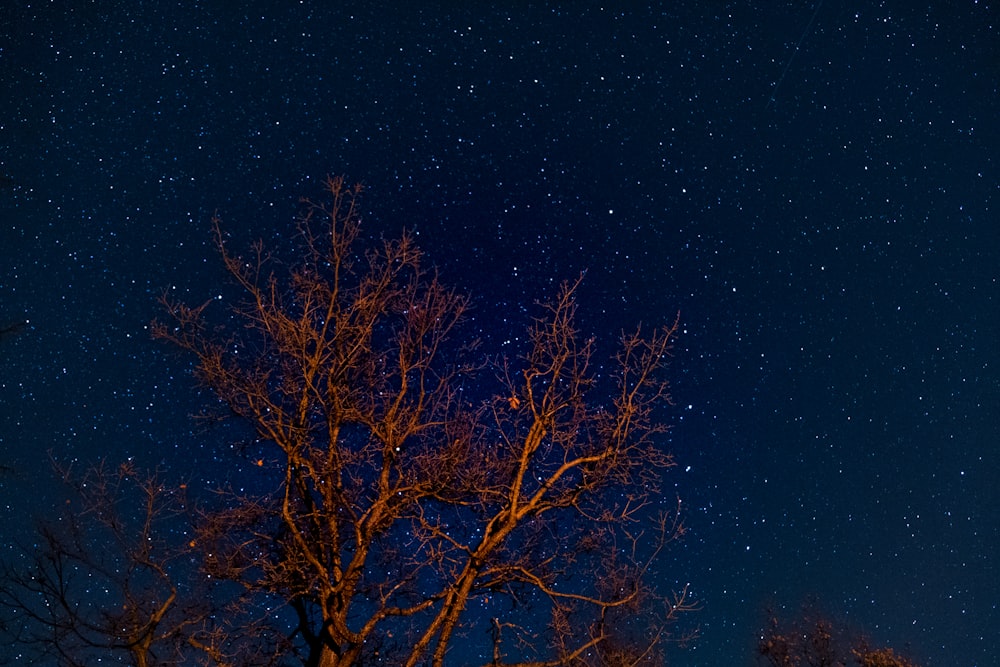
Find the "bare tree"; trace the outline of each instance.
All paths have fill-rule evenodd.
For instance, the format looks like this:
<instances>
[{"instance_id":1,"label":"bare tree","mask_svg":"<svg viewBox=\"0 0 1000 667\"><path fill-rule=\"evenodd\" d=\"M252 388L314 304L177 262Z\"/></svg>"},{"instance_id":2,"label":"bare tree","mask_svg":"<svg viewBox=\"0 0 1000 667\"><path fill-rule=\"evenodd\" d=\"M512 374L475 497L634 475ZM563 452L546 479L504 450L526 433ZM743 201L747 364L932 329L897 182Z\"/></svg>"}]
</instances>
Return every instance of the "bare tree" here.
<instances>
[{"instance_id":1,"label":"bare tree","mask_svg":"<svg viewBox=\"0 0 1000 667\"><path fill-rule=\"evenodd\" d=\"M758 656L773 667L845 667L849 664L856 664L862 667L918 667L915 663L897 654L890 648L871 649L870 643L864 638L851 638L842 632L838 632L830 621L809 611L798 621L782 626L776 616L771 615L768 629L762 633L758 646Z\"/></svg>"},{"instance_id":2,"label":"bare tree","mask_svg":"<svg viewBox=\"0 0 1000 667\"><path fill-rule=\"evenodd\" d=\"M53 464L69 491L60 511L37 523L33 541L0 565L0 635L19 660L29 663L82 667L100 662L147 667L184 664L224 667L276 665L288 641L274 631L270 623L247 614L243 589L203 577L202 556L192 531L185 484L168 485L158 473L142 472L130 461L113 468L101 462L77 476L70 468Z\"/></svg>"},{"instance_id":3,"label":"bare tree","mask_svg":"<svg viewBox=\"0 0 1000 667\"><path fill-rule=\"evenodd\" d=\"M229 251L219 220L214 227L222 261L246 298L229 314L236 326L217 328L210 323L212 300L195 308L164 297L171 320L154 323L154 334L194 354L198 380L257 432L262 484L274 479L274 492L228 497L225 509L206 515L197 538L211 576L237 582L279 608L303 664L325 667L376 663L443 666L457 643L482 645L483 662L494 665L580 665L606 662L615 638L630 637L616 664L639 664L658 650L676 616L692 606L685 590L666 600L649 587L647 571L664 546L683 532L674 507L659 513L661 474L674 463L662 440L666 429L657 410L670 400L663 371L679 324L624 334L604 373L594 359L595 340L581 335L575 321L579 281L564 283L530 327L525 351L516 358L491 358L455 335L470 307L467 297L443 285L407 233L362 254L357 206L361 188L334 177L326 181L329 204L309 203L298 227L298 258L282 265L259 242L248 259Z\"/></svg>"},{"instance_id":4,"label":"bare tree","mask_svg":"<svg viewBox=\"0 0 1000 667\"><path fill-rule=\"evenodd\" d=\"M184 634L185 625L199 613L179 600L175 567L184 554L162 540L163 524L174 521L181 511L179 490L165 487L156 475L140 475L130 463L113 470L99 465L76 480L67 468L58 470L74 491L62 515L39 524L35 544L24 550L22 562L5 564L0 587L0 601L5 610L3 628L11 644L37 659L54 658L59 664L72 666L92 664L96 658L144 667L172 663L176 656L176 639Z\"/></svg>"},{"instance_id":5,"label":"bare tree","mask_svg":"<svg viewBox=\"0 0 1000 667\"><path fill-rule=\"evenodd\" d=\"M897 654L893 649L889 648L871 649L863 644L856 648L852 649L852 654L855 658L861 667L918 667L917 665L906 658Z\"/></svg>"}]
</instances>

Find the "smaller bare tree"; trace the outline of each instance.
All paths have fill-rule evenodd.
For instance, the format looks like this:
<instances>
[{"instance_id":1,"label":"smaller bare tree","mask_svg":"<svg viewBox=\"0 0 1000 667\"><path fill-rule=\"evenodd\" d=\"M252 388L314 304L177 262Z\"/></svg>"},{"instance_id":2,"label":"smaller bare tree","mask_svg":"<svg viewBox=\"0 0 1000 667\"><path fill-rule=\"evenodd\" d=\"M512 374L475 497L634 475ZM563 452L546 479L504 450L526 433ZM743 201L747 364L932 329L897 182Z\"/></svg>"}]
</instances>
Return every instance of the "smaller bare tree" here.
<instances>
[{"instance_id":1,"label":"smaller bare tree","mask_svg":"<svg viewBox=\"0 0 1000 667\"><path fill-rule=\"evenodd\" d=\"M219 590L214 581L203 576L186 506L186 484L167 485L158 473L141 472L131 461L112 468L101 462L78 476L68 467L53 465L69 492L58 513L38 521L33 541L0 566L0 635L21 658L35 665L50 660L67 667L84 667L101 662L147 667L179 664L228 666L273 664L280 639L263 626L255 635L230 633L230 626L237 621L243 629L254 623L238 615L240 589Z\"/></svg>"},{"instance_id":2,"label":"smaller bare tree","mask_svg":"<svg viewBox=\"0 0 1000 667\"><path fill-rule=\"evenodd\" d=\"M831 621L808 611L798 621L782 626L777 617L771 613L768 628L762 632L758 645L758 657L773 667L845 667L850 664L856 664L862 667L918 667L915 663L897 654L890 648L873 649L865 638L852 638L843 632L838 632Z\"/></svg>"},{"instance_id":3,"label":"smaller bare tree","mask_svg":"<svg viewBox=\"0 0 1000 667\"><path fill-rule=\"evenodd\" d=\"M915 663L900 655L890 648L871 649L863 643L852 650L852 654L855 658L861 667L919 667Z\"/></svg>"},{"instance_id":4,"label":"smaller bare tree","mask_svg":"<svg viewBox=\"0 0 1000 667\"><path fill-rule=\"evenodd\" d=\"M6 611L3 626L9 642L39 659L57 657L59 664L84 667L99 658L144 667L168 663L176 653L176 639L184 634L186 625L200 613L181 602L174 568L186 553L164 539L166 525L179 520L183 505L179 490L166 487L156 475L141 474L129 462L113 470L100 464L76 479L68 469L56 468L73 492L60 515L38 523L36 543L24 550L19 562L6 562L0 586L0 602Z\"/></svg>"}]
</instances>

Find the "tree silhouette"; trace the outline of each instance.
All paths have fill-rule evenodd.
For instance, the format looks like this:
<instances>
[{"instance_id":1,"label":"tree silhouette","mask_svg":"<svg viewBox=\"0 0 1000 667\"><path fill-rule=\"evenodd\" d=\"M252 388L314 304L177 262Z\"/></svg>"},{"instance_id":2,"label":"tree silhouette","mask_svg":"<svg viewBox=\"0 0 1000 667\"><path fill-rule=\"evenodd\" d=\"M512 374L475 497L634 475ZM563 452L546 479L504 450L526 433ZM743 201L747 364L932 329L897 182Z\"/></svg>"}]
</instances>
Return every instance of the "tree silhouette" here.
<instances>
[{"instance_id":1,"label":"tree silhouette","mask_svg":"<svg viewBox=\"0 0 1000 667\"><path fill-rule=\"evenodd\" d=\"M660 512L661 476L674 460L663 450L665 426L657 410L670 401L663 373L678 324L624 334L606 368L595 361L595 339L582 336L575 322L579 281L564 283L529 328L526 349L516 358L487 356L474 340L459 337L469 306L468 297L443 285L407 233L363 253L357 204L361 188L332 177L326 181L327 205L309 202L298 227L296 260L282 264L259 242L247 259L231 252L219 220L213 225L224 265L246 298L217 327L211 301L195 308L164 297L169 321L154 323L154 334L195 355L197 379L218 397L221 407L245 420L255 431L261 492L231 492L202 517L196 538L206 576L240 584L247 602L271 610L272 628L287 628L288 652L312 667L363 664L444 665L456 645L479 646L485 665L644 664L658 653L676 616L691 608L686 589L663 597L648 584L649 569L664 547L683 532L675 506Z\"/></svg>"},{"instance_id":2,"label":"tree silhouette","mask_svg":"<svg viewBox=\"0 0 1000 667\"><path fill-rule=\"evenodd\" d=\"M813 613L807 613L800 619L783 627L777 617L771 614L768 629L762 632L758 647L758 656L773 667L845 667L849 664L856 664L862 667L918 667L915 663L897 654L890 648L872 648L865 638L850 638L837 631L830 621Z\"/></svg>"},{"instance_id":3,"label":"tree silhouette","mask_svg":"<svg viewBox=\"0 0 1000 667\"><path fill-rule=\"evenodd\" d=\"M130 463L111 470L100 464L76 479L68 469L56 468L72 491L64 512L39 524L35 542L23 550L26 561L17 568L6 562L0 581L0 603L4 608L3 629L10 642L39 662L49 657L62 665L83 666L100 659L145 667L163 663L175 654L176 640L189 624L202 617L204 610L186 604L179 599L175 567L184 554L164 542L161 524L175 519L180 511L179 494L163 485L155 475L140 475Z\"/></svg>"},{"instance_id":4,"label":"tree silhouette","mask_svg":"<svg viewBox=\"0 0 1000 667\"><path fill-rule=\"evenodd\" d=\"M277 664L289 643L268 625L248 615L241 591L200 575L196 558L199 554L191 534L185 484L168 485L158 473L141 472L131 461L112 468L101 462L78 475L68 468L52 464L69 491L63 509L38 522L34 542L21 548L19 556L0 564L0 634L5 645L16 649L18 659L33 664L56 664L67 667L85 667L99 662L147 667L171 665L265 666Z\"/></svg>"}]
</instances>

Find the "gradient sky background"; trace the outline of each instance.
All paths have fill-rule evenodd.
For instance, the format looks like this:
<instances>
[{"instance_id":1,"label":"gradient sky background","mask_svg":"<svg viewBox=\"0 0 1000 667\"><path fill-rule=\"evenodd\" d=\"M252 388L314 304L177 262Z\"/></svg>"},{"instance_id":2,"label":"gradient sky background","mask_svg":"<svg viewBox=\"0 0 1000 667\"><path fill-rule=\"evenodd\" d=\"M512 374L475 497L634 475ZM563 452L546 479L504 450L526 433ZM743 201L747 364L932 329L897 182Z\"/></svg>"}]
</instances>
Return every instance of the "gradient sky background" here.
<instances>
[{"instance_id":1,"label":"gradient sky background","mask_svg":"<svg viewBox=\"0 0 1000 667\"><path fill-rule=\"evenodd\" d=\"M29 327L0 341L0 455L15 471L0 479L1 530L13 534L52 503L46 451L63 461L129 458L210 483L240 478L240 464L216 442L194 433L187 415L203 404L187 377L188 363L148 337L163 289L197 304L219 293L223 273L210 244L209 217L218 210L238 243L288 239L300 196L319 196L322 177L337 172L366 183L366 231L375 237L409 227L449 281L476 296L475 328L498 342L518 335L531 301L552 294L556 282L588 269L581 302L586 328L609 341L622 326L669 321L679 308L685 328L673 366L676 407L669 445L680 463L668 479L686 503L689 534L664 565L666 584L689 581L701 603L702 640L672 657L674 665L749 665L764 604L794 611L811 595L831 614L935 667L997 664L1000 625L998 400L1000 396L1000 222L997 218L1000 147L1000 16L986 1L791 2L512 3L128 2L7 2L0 14L0 326L28 319Z\"/></svg>"}]
</instances>

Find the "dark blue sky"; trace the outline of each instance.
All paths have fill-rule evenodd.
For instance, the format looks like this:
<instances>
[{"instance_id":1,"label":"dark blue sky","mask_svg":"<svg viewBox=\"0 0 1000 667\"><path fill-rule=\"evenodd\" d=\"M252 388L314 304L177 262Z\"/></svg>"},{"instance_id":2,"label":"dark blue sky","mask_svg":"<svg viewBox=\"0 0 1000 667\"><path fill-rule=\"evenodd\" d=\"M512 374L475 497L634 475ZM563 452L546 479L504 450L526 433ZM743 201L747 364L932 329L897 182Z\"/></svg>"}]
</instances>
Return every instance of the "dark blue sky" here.
<instances>
[{"instance_id":1,"label":"dark blue sky","mask_svg":"<svg viewBox=\"0 0 1000 667\"><path fill-rule=\"evenodd\" d=\"M29 2L0 13L0 172L0 325L29 319L28 328L0 342L0 454L16 470L0 486L6 528L47 507L47 451L62 460L129 457L182 474L190 467L211 481L240 477L228 452L193 432L187 416L201 404L186 374L188 362L149 340L147 325L165 288L197 304L218 293L223 275L210 245L209 217L218 210L239 244L260 237L283 244L302 196L315 196L326 173L344 173L367 184L366 229L374 236L410 228L450 282L473 292L477 305L474 327L498 343L518 335L532 301L550 294L558 281L588 269L581 305L587 328L608 341L623 326L668 321L679 308L685 328L674 363L675 426L668 444L681 464L670 475L688 509L689 536L663 567L668 583L689 581L701 602L702 641L673 658L682 665L748 664L763 604L795 609L812 595L833 615L938 667L994 664L1000 616L998 452L1000 223L997 219L1000 143L1000 32L991 2L672 2L650 7L633 3L387 3L379 7L302 2Z\"/></svg>"}]
</instances>

